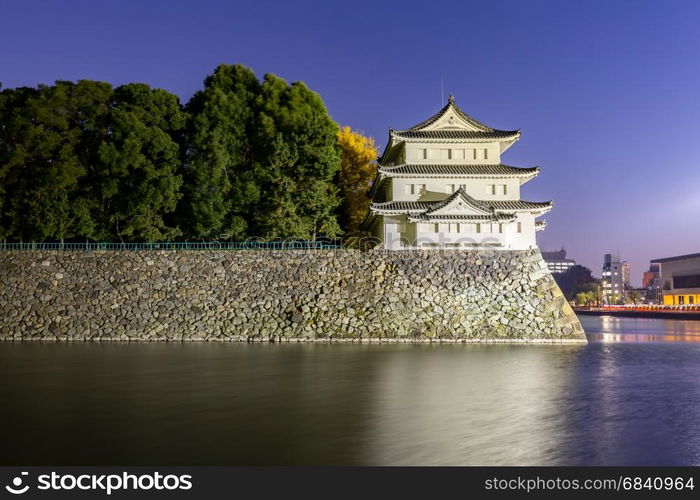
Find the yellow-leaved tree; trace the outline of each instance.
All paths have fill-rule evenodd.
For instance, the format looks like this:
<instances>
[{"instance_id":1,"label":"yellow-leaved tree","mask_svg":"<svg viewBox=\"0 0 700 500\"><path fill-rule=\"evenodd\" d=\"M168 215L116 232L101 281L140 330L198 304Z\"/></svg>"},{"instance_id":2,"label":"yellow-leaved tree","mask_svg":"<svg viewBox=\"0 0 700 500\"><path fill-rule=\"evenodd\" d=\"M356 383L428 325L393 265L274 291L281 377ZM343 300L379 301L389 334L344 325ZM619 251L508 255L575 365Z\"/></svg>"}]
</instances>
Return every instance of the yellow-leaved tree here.
<instances>
[{"instance_id":1,"label":"yellow-leaved tree","mask_svg":"<svg viewBox=\"0 0 700 500\"><path fill-rule=\"evenodd\" d=\"M377 158L378 150L373 138L364 136L354 131L348 126L343 126L338 133L338 144L342 150L341 159L341 166L339 178L339 185L342 201L340 219L341 226L345 231L345 236L352 236L358 234L359 226L366 217L370 203L368 192L376 172L376 165L372 162Z\"/></svg>"}]
</instances>

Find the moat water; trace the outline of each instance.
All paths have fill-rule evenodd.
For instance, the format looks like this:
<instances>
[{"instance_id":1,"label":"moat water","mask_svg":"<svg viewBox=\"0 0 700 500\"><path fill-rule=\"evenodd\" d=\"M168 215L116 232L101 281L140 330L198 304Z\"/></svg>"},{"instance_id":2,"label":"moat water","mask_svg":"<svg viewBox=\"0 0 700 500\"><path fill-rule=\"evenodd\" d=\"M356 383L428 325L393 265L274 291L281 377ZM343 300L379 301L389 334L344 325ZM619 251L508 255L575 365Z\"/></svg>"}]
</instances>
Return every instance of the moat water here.
<instances>
[{"instance_id":1,"label":"moat water","mask_svg":"<svg viewBox=\"0 0 700 500\"><path fill-rule=\"evenodd\" d=\"M554 345L384 344L380 345L290 344L192 344L0 343L0 425L3 430L0 460L3 465L133 464L288 465L700 465L700 321L687 321L598 317L581 317L591 342L586 345Z\"/></svg>"}]
</instances>

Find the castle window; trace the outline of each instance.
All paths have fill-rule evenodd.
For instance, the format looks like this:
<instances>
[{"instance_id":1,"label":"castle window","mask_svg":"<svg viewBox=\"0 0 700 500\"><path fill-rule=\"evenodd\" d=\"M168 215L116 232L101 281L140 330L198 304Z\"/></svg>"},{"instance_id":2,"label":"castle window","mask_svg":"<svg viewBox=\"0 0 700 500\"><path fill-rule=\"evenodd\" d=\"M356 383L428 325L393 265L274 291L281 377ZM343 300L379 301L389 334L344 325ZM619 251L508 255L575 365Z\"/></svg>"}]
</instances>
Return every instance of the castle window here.
<instances>
[{"instance_id":1,"label":"castle window","mask_svg":"<svg viewBox=\"0 0 700 500\"><path fill-rule=\"evenodd\" d=\"M448 185L446 190L447 194L451 194L455 192L456 188L456 185L452 184L451 184L449 185Z\"/></svg>"},{"instance_id":2,"label":"castle window","mask_svg":"<svg viewBox=\"0 0 700 500\"><path fill-rule=\"evenodd\" d=\"M426 186L425 184L408 184L406 185L405 186L405 194L415 195L417 194L419 195L425 192Z\"/></svg>"},{"instance_id":3,"label":"castle window","mask_svg":"<svg viewBox=\"0 0 700 500\"><path fill-rule=\"evenodd\" d=\"M495 195L496 193L496 185L494 184L490 184L486 186L486 190L487 194Z\"/></svg>"},{"instance_id":4,"label":"castle window","mask_svg":"<svg viewBox=\"0 0 700 500\"><path fill-rule=\"evenodd\" d=\"M481 233L481 225L482 224L478 223L476 225L476 231L477 233Z\"/></svg>"},{"instance_id":5,"label":"castle window","mask_svg":"<svg viewBox=\"0 0 700 500\"><path fill-rule=\"evenodd\" d=\"M517 232L520 233L522 232L522 224L521 222L517 222Z\"/></svg>"},{"instance_id":6,"label":"castle window","mask_svg":"<svg viewBox=\"0 0 700 500\"><path fill-rule=\"evenodd\" d=\"M428 157L428 151L427 149L424 149L420 150L420 155L422 159L427 159Z\"/></svg>"},{"instance_id":7,"label":"castle window","mask_svg":"<svg viewBox=\"0 0 700 500\"><path fill-rule=\"evenodd\" d=\"M488 159L488 149L483 149L483 157L484 159Z\"/></svg>"},{"instance_id":8,"label":"castle window","mask_svg":"<svg viewBox=\"0 0 700 500\"><path fill-rule=\"evenodd\" d=\"M503 184L505 185L502 185L502 193L503 195L507 195L507 185Z\"/></svg>"},{"instance_id":9,"label":"castle window","mask_svg":"<svg viewBox=\"0 0 700 500\"><path fill-rule=\"evenodd\" d=\"M473 149L472 151L473 155L473 159L476 160L477 158L477 149Z\"/></svg>"},{"instance_id":10,"label":"castle window","mask_svg":"<svg viewBox=\"0 0 700 500\"><path fill-rule=\"evenodd\" d=\"M434 228L434 232L437 233L439 232L439 225L440 224L437 223L433 224Z\"/></svg>"}]
</instances>

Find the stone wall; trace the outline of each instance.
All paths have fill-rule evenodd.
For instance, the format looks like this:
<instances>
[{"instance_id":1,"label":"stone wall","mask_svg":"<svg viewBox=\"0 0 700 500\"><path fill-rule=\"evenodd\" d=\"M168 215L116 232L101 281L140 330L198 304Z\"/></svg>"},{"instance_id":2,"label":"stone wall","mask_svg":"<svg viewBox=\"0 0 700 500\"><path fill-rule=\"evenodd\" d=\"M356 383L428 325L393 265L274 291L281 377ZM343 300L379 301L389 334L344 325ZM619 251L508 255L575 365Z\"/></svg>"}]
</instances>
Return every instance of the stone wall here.
<instances>
[{"instance_id":1,"label":"stone wall","mask_svg":"<svg viewBox=\"0 0 700 500\"><path fill-rule=\"evenodd\" d=\"M45 340L282 341L319 340L388 341L586 341L581 325L551 276L538 251L477 251L368 252L327 250L306 252L296 251L60 252L0 251L0 340Z\"/></svg>"}]
</instances>

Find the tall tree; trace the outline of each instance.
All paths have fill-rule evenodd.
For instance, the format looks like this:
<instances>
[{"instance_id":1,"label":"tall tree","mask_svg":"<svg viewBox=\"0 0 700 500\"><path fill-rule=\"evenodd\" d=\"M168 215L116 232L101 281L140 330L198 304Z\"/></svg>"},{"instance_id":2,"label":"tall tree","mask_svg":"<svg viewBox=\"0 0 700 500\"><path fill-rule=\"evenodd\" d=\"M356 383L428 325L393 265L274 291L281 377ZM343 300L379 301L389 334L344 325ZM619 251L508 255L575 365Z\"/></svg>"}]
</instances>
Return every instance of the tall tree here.
<instances>
[{"instance_id":1,"label":"tall tree","mask_svg":"<svg viewBox=\"0 0 700 500\"><path fill-rule=\"evenodd\" d=\"M104 135L112 94L111 85L101 82L81 81L77 83L59 81L53 86L40 85L37 89L25 88L2 92L0 141L0 189L5 191L0 202L3 206L0 225L4 234L20 240L26 239L39 240L52 239L61 241L71 237L93 237L98 229L93 217L92 184L86 180L86 172L96 164L96 146Z\"/></svg>"},{"instance_id":2,"label":"tall tree","mask_svg":"<svg viewBox=\"0 0 700 500\"><path fill-rule=\"evenodd\" d=\"M289 85L281 78L269 74L264 77L257 105L255 156L254 170L264 195L255 208L253 220L257 235L271 239L313 239L320 235L334 237L341 232L334 213L339 203L338 192L333 180L340 165L340 151L336 144L337 125L330 119L322 99L302 82L296 82Z\"/></svg>"},{"instance_id":3,"label":"tall tree","mask_svg":"<svg viewBox=\"0 0 700 500\"><path fill-rule=\"evenodd\" d=\"M101 168L99 185L102 199L108 211L104 215L115 234L120 240L153 241L165 240L175 237L180 233L179 229L168 225L165 219L174 213L181 194L182 177L178 174L181 155L177 138L185 125L186 116L182 111L177 97L161 89L153 89L144 84L127 84L116 89L110 119L109 136L99 145L98 152Z\"/></svg>"},{"instance_id":4,"label":"tall tree","mask_svg":"<svg viewBox=\"0 0 700 500\"><path fill-rule=\"evenodd\" d=\"M345 125L339 130L337 140L342 152L340 171L338 178L338 184L342 201L340 216L340 223L347 236L357 233L359 226L366 216L370 205L368 193L372 180L376 174L376 166L372 162L377 158L378 150L373 138L364 136Z\"/></svg>"},{"instance_id":5,"label":"tall tree","mask_svg":"<svg viewBox=\"0 0 700 500\"><path fill-rule=\"evenodd\" d=\"M637 290L632 289L628 293L628 299L635 305L636 305L642 300L642 296L640 292Z\"/></svg>"},{"instance_id":6,"label":"tall tree","mask_svg":"<svg viewBox=\"0 0 700 500\"><path fill-rule=\"evenodd\" d=\"M225 234L234 239L260 235L266 238L301 239L339 235L337 174L341 160L336 127L319 96L301 83L290 84L273 75L266 75L262 83L246 67L221 65L206 79L204 89L193 96L184 113L175 95L143 84L130 84L114 89L107 83L82 80L29 89L16 89L0 91L0 238L44 240L84 239L150 241L169 239L180 235L179 222L188 238L215 239Z\"/></svg>"},{"instance_id":7,"label":"tall tree","mask_svg":"<svg viewBox=\"0 0 700 500\"><path fill-rule=\"evenodd\" d=\"M114 236L111 229L104 204L109 201L102 198L101 185L103 170L99 155L99 147L112 134L111 112L114 101L114 90L110 83L88 80L81 80L72 88L70 113L73 126L79 130L79 139L76 146L76 154L83 166L85 175L80 180L78 197L73 201L76 215L76 235L86 239L113 240Z\"/></svg>"},{"instance_id":8,"label":"tall tree","mask_svg":"<svg viewBox=\"0 0 700 500\"><path fill-rule=\"evenodd\" d=\"M25 88L5 89L0 92L0 236L3 240L10 239L22 240L24 227L22 206L23 194L29 181L25 174L28 152L24 145L26 137L31 125L31 114L29 110L29 100L37 93L36 89Z\"/></svg>"},{"instance_id":9,"label":"tall tree","mask_svg":"<svg viewBox=\"0 0 700 500\"><path fill-rule=\"evenodd\" d=\"M253 153L250 138L253 134L255 101L260 85L252 70L240 65L221 65L204 81L204 89L196 93L187 105L191 120L187 130L187 148L185 172L185 197L182 209L184 224L192 237L214 240L224 234L236 239L244 238L247 234L250 206L259 199L259 188L252 171Z\"/></svg>"},{"instance_id":10,"label":"tall tree","mask_svg":"<svg viewBox=\"0 0 700 500\"><path fill-rule=\"evenodd\" d=\"M568 268L565 273L554 274L553 276L565 296L571 301L575 297L578 292L588 292L598 281L594 278L590 269L581 265L576 265Z\"/></svg>"},{"instance_id":11,"label":"tall tree","mask_svg":"<svg viewBox=\"0 0 700 500\"><path fill-rule=\"evenodd\" d=\"M84 168L75 151L80 138L80 131L72 122L71 95L74 83L58 81L55 86L40 86L37 92L28 99L24 108L16 112L24 114L24 120L18 120L19 128L15 130L21 142L10 159L9 168L14 169L19 175L13 189L14 201L12 211L17 225L21 226L22 236L36 240L56 239L61 241L76 234L82 212L76 210L75 200L78 196L79 179L84 175Z\"/></svg>"}]
</instances>

